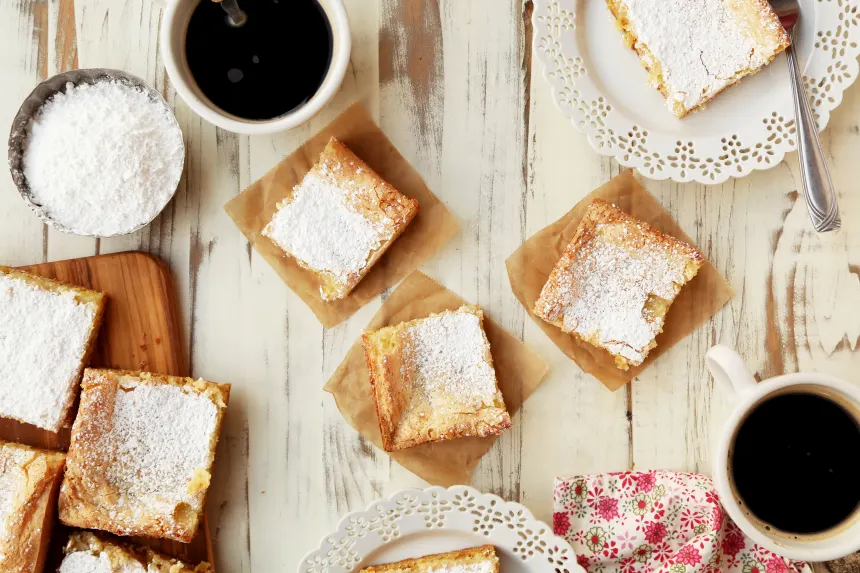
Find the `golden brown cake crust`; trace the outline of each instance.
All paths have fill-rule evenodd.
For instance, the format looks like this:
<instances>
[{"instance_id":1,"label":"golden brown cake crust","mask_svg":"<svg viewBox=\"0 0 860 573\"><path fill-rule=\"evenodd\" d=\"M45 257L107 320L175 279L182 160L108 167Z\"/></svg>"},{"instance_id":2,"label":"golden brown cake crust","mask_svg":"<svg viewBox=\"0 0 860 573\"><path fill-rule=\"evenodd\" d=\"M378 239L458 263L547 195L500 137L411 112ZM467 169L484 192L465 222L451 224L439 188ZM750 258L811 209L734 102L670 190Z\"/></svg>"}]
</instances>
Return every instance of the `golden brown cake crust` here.
<instances>
[{"instance_id":1,"label":"golden brown cake crust","mask_svg":"<svg viewBox=\"0 0 860 573\"><path fill-rule=\"evenodd\" d=\"M375 347L371 332L363 332L362 340L371 387L380 428L382 442L384 451L392 451L396 449L393 438L395 431L395 421L401 413L403 400L400 392L392 393L391 390L395 376L399 371L399 359L396 367L393 363L396 357L386 358Z\"/></svg>"},{"instance_id":2,"label":"golden brown cake crust","mask_svg":"<svg viewBox=\"0 0 860 573\"><path fill-rule=\"evenodd\" d=\"M112 566L118 570L127 565L136 565L140 566L149 573L212 573L209 563L203 562L197 565L191 565L179 560L157 552L148 547L126 543L103 534L97 534L90 532L75 532L70 537L64 549L66 557L75 553L84 552L99 557L104 554Z\"/></svg>"},{"instance_id":3,"label":"golden brown cake crust","mask_svg":"<svg viewBox=\"0 0 860 573\"><path fill-rule=\"evenodd\" d=\"M188 543L195 537L205 502L219 435L230 392L230 384L218 384L198 379L120 370L85 369L79 412L73 426L66 470L59 497L59 514L62 522L75 527L104 530L119 535L136 535L172 539ZM107 475L113 463L112 450L105 447L104 438L113 425L111 421L117 394L135 385L140 386L168 385L180 388L185 394L205 396L216 408L217 412L209 446L208 467L201 468L188 485L188 493L200 510L196 510L187 503L179 504L171 515L166 515L154 509L146 515L133 514L123 509L133 502L145 507L147 503L145 499L139 499L111 483ZM176 436L176 440L182 440L184 436Z\"/></svg>"},{"instance_id":4,"label":"golden brown cake crust","mask_svg":"<svg viewBox=\"0 0 860 573\"><path fill-rule=\"evenodd\" d=\"M75 384L79 380L95 349L97 343L99 331L104 319L107 296L103 293L68 283L43 277L24 271L0 265L0 275L20 279L32 285L51 292L74 292L76 301L80 303L92 306L95 310L95 316L87 338L86 348L75 377ZM63 415L59 426L49 431L58 432L64 427L71 425L74 415L72 409L78 394L77 389L70 392L63 406ZM24 419L16 421L27 423Z\"/></svg>"},{"instance_id":5,"label":"golden brown cake crust","mask_svg":"<svg viewBox=\"0 0 860 573\"><path fill-rule=\"evenodd\" d=\"M56 498L65 459L65 453L37 449L9 442L0 441L0 470L4 473L11 471L19 472L24 480L21 484L23 488L13 502L14 507L6 526L7 535L0 539L0 554L6 556L0 564L0 573L37 573L41 571L45 560L56 508ZM17 463L11 459L15 450L27 458L23 464Z\"/></svg>"},{"instance_id":6,"label":"golden brown cake crust","mask_svg":"<svg viewBox=\"0 0 860 573\"><path fill-rule=\"evenodd\" d=\"M359 573L417 573L432 568L438 568L448 566L466 565L484 562L492 563L491 573L499 573L499 561L494 546L486 545L472 548L408 559L396 562L366 567Z\"/></svg>"},{"instance_id":7,"label":"golden brown cake crust","mask_svg":"<svg viewBox=\"0 0 860 573\"><path fill-rule=\"evenodd\" d=\"M581 295L582 285L589 279L574 272L577 263L597 241L612 241L623 249L635 252L646 247L660 253L665 259L674 261L683 270L683 274L671 298L666 298L664 314L655 318L661 331L665 314L681 287L694 277L704 262L704 257L696 249L684 242L664 234L645 223L634 218L607 201L597 199L592 202L580 223L575 234L552 271L534 307L535 315L583 341L605 351L614 358L617 366L624 370L641 363L656 343L654 339L642 350L641 360L635 360L612 351L600 342L600 333L585 334L569 328L565 321L565 314L572 301Z\"/></svg>"},{"instance_id":8,"label":"golden brown cake crust","mask_svg":"<svg viewBox=\"0 0 860 573\"><path fill-rule=\"evenodd\" d=\"M263 229L262 234L271 239L289 256L293 257L300 266L313 274L320 283L320 292L323 300L330 301L343 299L351 292L396 239L403 233L419 211L418 201L403 194L382 178L337 138L332 137L321 154L318 161L309 172L332 182L336 187L349 190L347 197L348 204L357 212L385 230L390 238L369 254L367 261L358 273L350 273L344 281L330 272L314 268L291 253L275 240L273 226L277 213L271 222ZM279 210L292 202L301 182L278 205Z\"/></svg>"},{"instance_id":9,"label":"golden brown cake crust","mask_svg":"<svg viewBox=\"0 0 860 573\"><path fill-rule=\"evenodd\" d=\"M426 443L474 436L483 437L500 434L511 426L511 419L497 385L491 404L480 408L441 415L431 421L427 415L429 404L421 402L418 409L410 406L412 392L402 372L411 367L404 358L403 332L427 319L417 319L393 326L362 333L362 340L383 443L384 451L397 451ZM456 311L430 314L427 318L449 315L456 313L468 313L477 316L480 322L485 346L484 360L491 368L493 364L489 344L483 331L483 310L476 306L466 304Z\"/></svg>"},{"instance_id":10,"label":"golden brown cake crust","mask_svg":"<svg viewBox=\"0 0 860 573\"><path fill-rule=\"evenodd\" d=\"M335 300L344 298L352 291L397 238L403 233L419 211L418 201L403 194L386 181L368 166L337 138L332 137L321 157L321 161L331 161L340 164L345 173L340 178L342 182L350 180L355 181L361 189L373 189L373 194L364 195L360 194L355 197L360 212L373 219L377 219L380 211L391 220L390 226L393 231L390 239L373 252L361 272L349 281L333 295Z\"/></svg>"}]
</instances>

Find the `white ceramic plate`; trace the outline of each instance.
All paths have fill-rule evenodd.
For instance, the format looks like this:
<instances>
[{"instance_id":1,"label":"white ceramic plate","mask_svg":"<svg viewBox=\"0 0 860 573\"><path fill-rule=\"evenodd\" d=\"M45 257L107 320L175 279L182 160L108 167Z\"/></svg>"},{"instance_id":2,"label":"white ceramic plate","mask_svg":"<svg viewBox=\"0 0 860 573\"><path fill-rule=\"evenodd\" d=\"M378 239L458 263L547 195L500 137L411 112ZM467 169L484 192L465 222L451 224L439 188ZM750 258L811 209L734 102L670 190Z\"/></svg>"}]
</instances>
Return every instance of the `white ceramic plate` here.
<instances>
[{"instance_id":1,"label":"white ceramic plate","mask_svg":"<svg viewBox=\"0 0 860 573\"><path fill-rule=\"evenodd\" d=\"M706 108L679 120L670 113L661 94L648 84L648 75L634 51L626 47L604 0L536 0L533 18L535 49L558 107L587 138L597 152L616 158L623 165L633 167L649 178L718 183L778 164L789 151L796 149L793 103L785 57L780 54L769 66L717 96ZM857 78L860 47L860 3L856 0L800 0L802 16L796 44L802 69L819 127L825 128L832 110L840 104L844 90Z\"/></svg>"},{"instance_id":2,"label":"white ceramic plate","mask_svg":"<svg viewBox=\"0 0 860 573\"><path fill-rule=\"evenodd\" d=\"M299 565L298 573L353 573L366 566L488 544L495 546L500 559L501 572L510 573L586 573L577 563L574 551L566 541L554 535L550 526L534 519L525 506L464 486L455 486L448 489L435 487L424 490L405 490L392 495L389 499L376 502L365 510L349 514L343 519L335 532L323 539L319 548L305 557Z\"/></svg>"}]
</instances>

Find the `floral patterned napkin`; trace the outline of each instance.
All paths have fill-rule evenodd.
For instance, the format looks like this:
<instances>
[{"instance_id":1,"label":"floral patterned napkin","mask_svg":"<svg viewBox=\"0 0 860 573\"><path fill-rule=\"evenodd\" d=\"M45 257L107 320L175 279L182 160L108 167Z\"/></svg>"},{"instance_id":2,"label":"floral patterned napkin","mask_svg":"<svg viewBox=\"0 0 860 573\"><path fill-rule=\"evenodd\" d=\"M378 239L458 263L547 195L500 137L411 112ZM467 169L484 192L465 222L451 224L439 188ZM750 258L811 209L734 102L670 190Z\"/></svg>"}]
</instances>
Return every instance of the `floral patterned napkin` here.
<instances>
[{"instance_id":1,"label":"floral patterned napkin","mask_svg":"<svg viewBox=\"0 0 860 573\"><path fill-rule=\"evenodd\" d=\"M590 573L810 573L811 569L804 563L787 560L754 543L728 517L721 506L711 479L700 475L663 471L600 474L557 479L555 484L553 525L556 534L565 538L576 551L579 564Z\"/></svg>"}]
</instances>

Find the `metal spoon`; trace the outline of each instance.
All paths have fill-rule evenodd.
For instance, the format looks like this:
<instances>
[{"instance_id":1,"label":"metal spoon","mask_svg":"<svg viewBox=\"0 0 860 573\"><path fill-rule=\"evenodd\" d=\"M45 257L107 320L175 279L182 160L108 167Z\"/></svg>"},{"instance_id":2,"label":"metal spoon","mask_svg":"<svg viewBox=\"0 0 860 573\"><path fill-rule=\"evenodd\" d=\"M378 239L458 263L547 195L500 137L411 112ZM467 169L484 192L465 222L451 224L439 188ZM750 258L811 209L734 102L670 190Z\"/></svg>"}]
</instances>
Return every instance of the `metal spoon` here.
<instances>
[{"instance_id":1,"label":"metal spoon","mask_svg":"<svg viewBox=\"0 0 860 573\"><path fill-rule=\"evenodd\" d=\"M802 80L802 76L794 49L796 35L794 31L800 17L800 9L798 0L770 0L771 5L791 38L792 45L786 50L795 104L795 117L798 135L798 149L802 186L814 228L820 233L840 229L841 223L836 196L819 138L817 127Z\"/></svg>"},{"instance_id":2,"label":"metal spoon","mask_svg":"<svg viewBox=\"0 0 860 573\"><path fill-rule=\"evenodd\" d=\"M247 21L247 15L239 6L236 0L213 0L214 2L219 3L227 14L229 24L234 27L242 27Z\"/></svg>"}]
</instances>

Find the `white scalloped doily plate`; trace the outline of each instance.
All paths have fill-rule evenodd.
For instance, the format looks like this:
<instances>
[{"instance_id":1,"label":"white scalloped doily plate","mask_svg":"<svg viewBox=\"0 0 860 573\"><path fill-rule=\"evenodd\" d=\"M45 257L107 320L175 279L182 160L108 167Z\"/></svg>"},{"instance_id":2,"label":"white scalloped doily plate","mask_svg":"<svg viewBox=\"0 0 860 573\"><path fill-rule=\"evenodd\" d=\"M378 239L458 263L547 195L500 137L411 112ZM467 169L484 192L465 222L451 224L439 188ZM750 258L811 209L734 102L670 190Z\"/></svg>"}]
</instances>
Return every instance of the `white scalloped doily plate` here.
<instances>
[{"instance_id":1,"label":"white scalloped doily plate","mask_svg":"<svg viewBox=\"0 0 860 573\"><path fill-rule=\"evenodd\" d=\"M578 564L575 553L567 542L553 534L551 527L534 519L529 511L519 503L507 502L492 494L485 494L466 486L455 486L448 489L434 487L424 490L407 490L396 493L386 500L377 501L364 511L352 513L343 518L336 531L324 539L318 549L305 557L299 565L298 573L354 573L366 566L489 544L496 547L503 573L586 573Z\"/></svg>"},{"instance_id":2,"label":"white scalloped doily plate","mask_svg":"<svg viewBox=\"0 0 860 573\"><path fill-rule=\"evenodd\" d=\"M615 157L622 165L633 167L648 178L715 183L749 174L753 169L767 169L779 163L786 153L796 148L793 103L785 57L780 54L769 66L717 96L707 107L680 120L671 115L661 94L648 84L648 75L634 51L626 47L604 0L535 0L533 17L535 49L557 105L599 153ZM844 90L857 78L860 47L860 0L800 0L802 16L796 44L810 100L821 130L827 125L831 111L839 105Z\"/></svg>"}]
</instances>

